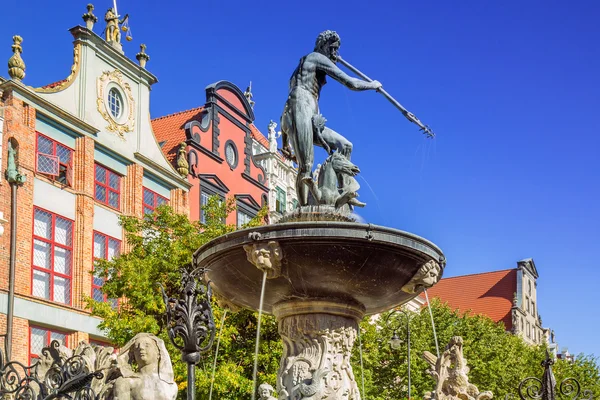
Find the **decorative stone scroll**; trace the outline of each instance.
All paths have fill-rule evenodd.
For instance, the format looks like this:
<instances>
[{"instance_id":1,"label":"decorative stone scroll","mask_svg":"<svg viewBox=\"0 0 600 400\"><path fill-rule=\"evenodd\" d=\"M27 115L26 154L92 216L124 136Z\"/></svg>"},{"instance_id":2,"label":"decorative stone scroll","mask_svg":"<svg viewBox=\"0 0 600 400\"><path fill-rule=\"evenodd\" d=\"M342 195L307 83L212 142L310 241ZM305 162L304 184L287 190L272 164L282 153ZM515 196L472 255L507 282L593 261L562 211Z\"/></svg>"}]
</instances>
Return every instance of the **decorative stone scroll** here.
<instances>
[{"instance_id":1,"label":"decorative stone scroll","mask_svg":"<svg viewBox=\"0 0 600 400\"><path fill-rule=\"evenodd\" d=\"M441 272L442 270L439 263L434 260L430 260L422 266L408 283L402 287L402 291L412 294L420 292L423 290L431 287L438 282L441 276Z\"/></svg>"},{"instance_id":2,"label":"decorative stone scroll","mask_svg":"<svg viewBox=\"0 0 600 400\"><path fill-rule=\"evenodd\" d=\"M267 273L267 279L278 278L281 274L281 269L283 254L278 242L274 241L270 241L266 242L255 243L251 245L244 245L248 260L255 266L262 271Z\"/></svg>"},{"instance_id":3,"label":"decorative stone scroll","mask_svg":"<svg viewBox=\"0 0 600 400\"><path fill-rule=\"evenodd\" d=\"M322 309L322 312L282 316L286 311L290 311L295 307L289 307L285 310L275 307L274 311L279 320L279 333L283 341L283 354L278 375L277 390L280 400L320 399L337 400L360 400L360 395L350 362L352 348L356 339L358 325L356 317L352 314L354 310L349 310L345 316L340 308L336 310L335 303L321 302L317 307ZM310 302L299 304L298 310L303 310ZM328 312L338 313L341 315L333 315Z\"/></svg>"}]
</instances>

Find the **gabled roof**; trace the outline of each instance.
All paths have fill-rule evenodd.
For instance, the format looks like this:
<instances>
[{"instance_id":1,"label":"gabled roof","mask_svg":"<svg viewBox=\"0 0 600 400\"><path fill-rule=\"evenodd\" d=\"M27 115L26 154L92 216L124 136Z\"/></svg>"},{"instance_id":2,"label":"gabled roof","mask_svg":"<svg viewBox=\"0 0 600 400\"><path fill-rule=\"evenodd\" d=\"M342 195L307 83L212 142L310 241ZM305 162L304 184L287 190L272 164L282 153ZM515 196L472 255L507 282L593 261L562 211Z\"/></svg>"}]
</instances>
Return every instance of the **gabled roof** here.
<instances>
[{"instance_id":1,"label":"gabled roof","mask_svg":"<svg viewBox=\"0 0 600 400\"><path fill-rule=\"evenodd\" d=\"M486 315L496 322L503 321L507 330L512 329L512 319L511 312L514 294L517 290L517 269L504 270L453 277L441 279L438 283L427 291L430 298L437 297L443 302L447 302L450 307L465 312L470 310L473 314ZM424 293L419 296L424 297Z\"/></svg>"},{"instance_id":2,"label":"gabled roof","mask_svg":"<svg viewBox=\"0 0 600 400\"><path fill-rule=\"evenodd\" d=\"M197 118L200 121L199 117L205 107L198 107L192 109L178 112L151 120L151 122L154 133L158 142L165 142L162 146L163 152L171 163L175 164L179 144L186 140L185 125L189 121Z\"/></svg>"},{"instance_id":3,"label":"gabled roof","mask_svg":"<svg viewBox=\"0 0 600 400\"><path fill-rule=\"evenodd\" d=\"M521 267L527 269L529 273L531 273L535 279L539 279L539 275L533 259L531 258L527 258L527 259L520 260L517 264Z\"/></svg>"},{"instance_id":4,"label":"gabled roof","mask_svg":"<svg viewBox=\"0 0 600 400\"><path fill-rule=\"evenodd\" d=\"M155 134L156 138L159 143L163 143L162 148L163 152L171 163L175 164L178 148L180 143L186 140L185 125L190 121L195 120L200 123L202 119L201 116L205 106L200 107L178 112L151 120L153 130ZM251 137L257 141L268 150L269 146L268 140L258 129L254 124L250 124Z\"/></svg>"}]
</instances>

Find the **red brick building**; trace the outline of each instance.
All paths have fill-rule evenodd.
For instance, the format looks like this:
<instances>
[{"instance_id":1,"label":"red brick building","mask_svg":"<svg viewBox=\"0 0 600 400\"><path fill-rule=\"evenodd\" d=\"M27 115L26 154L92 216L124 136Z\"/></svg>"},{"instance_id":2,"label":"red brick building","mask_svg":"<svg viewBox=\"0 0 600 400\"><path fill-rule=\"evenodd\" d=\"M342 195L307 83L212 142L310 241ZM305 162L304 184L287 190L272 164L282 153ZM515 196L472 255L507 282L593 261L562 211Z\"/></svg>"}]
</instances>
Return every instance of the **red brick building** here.
<instances>
[{"instance_id":1,"label":"red brick building","mask_svg":"<svg viewBox=\"0 0 600 400\"><path fill-rule=\"evenodd\" d=\"M206 87L206 102L203 106L169 115L152 120L153 129L165 155L176 167L182 163L177 159L183 156L187 163L187 178L192 186L189 193L191 219L205 221L201 208L214 194L222 198L234 197L236 201L237 211L228 217L227 223L241 225L247 222L267 203L269 190L264 167L252 157L256 152L256 148L268 149L269 145L267 140L253 124L254 118L253 110L246 97L238 87L228 81L220 81ZM179 149L184 142L184 152ZM181 172L185 173L185 167Z\"/></svg>"},{"instance_id":2,"label":"red brick building","mask_svg":"<svg viewBox=\"0 0 600 400\"><path fill-rule=\"evenodd\" d=\"M112 258L127 247L119 220L120 215L141 216L166 201L178 212L188 215L188 182L181 177L164 156L153 134L148 116L150 88L158 80L142 66L126 57L120 43L108 42L86 27L76 26L70 30L74 40L74 61L68 78L47 86L34 88L23 83L25 65L20 57L20 38L15 38L14 56L9 63L9 78L0 78L1 151L0 212L4 217L4 231L0 238L0 333L6 332L9 311L13 309L12 359L28 364L52 338L68 345L75 345L81 340L105 342L104 333L98 329L99 319L91 316L85 306L84 296L102 299L102 279L93 276L94 258ZM11 184L6 180L9 140L14 150L18 173L25 177L24 183L17 188L15 202L11 198ZM9 281L14 281L14 297L9 294ZM15 266L15 275L8 273L12 259ZM146 61L142 52L137 60ZM16 219L10 218L14 206ZM17 235L10 235L14 226ZM13 308L8 304L14 298Z\"/></svg>"}]
</instances>

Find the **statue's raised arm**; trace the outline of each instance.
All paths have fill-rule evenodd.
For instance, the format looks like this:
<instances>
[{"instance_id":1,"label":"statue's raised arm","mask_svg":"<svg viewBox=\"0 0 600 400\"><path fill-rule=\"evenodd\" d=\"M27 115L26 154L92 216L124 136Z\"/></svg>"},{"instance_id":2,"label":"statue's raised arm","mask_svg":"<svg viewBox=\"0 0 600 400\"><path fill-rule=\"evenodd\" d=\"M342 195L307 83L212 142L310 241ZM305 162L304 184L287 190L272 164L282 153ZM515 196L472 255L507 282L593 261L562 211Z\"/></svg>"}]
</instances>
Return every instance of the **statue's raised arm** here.
<instances>
[{"instance_id":1,"label":"statue's raised arm","mask_svg":"<svg viewBox=\"0 0 600 400\"><path fill-rule=\"evenodd\" d=\"M383 85L377 80L368 81L349 76L343 71L329 58L318 52L314 52L309 56L315 64L317 71L321 71L350 89L355 91L374 90L378 89ZM334 56L337 60L337 50Z\"/></svg>"}]
</instances>

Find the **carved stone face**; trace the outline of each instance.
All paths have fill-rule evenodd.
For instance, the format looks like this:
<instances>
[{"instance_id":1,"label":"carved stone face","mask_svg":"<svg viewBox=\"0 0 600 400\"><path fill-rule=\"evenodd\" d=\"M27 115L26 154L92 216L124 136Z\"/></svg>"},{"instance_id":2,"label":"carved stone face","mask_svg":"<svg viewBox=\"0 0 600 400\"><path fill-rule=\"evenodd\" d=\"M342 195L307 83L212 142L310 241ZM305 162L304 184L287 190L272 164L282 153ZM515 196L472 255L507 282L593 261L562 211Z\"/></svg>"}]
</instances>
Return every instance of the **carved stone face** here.
<instances>
[{"instance_id":1,"label":"carved stone face","mask_svg":"<svg viewBox=\"0 0 600 400\"><path fill-rule=\"evenodd\" d=\"M270 396L271 393L270 392L267 388L263 388L260 391L260 395L262 400L263 399L267 400Z\"/></svg>"},{"instance_id":2,"label":"carved stone face","mask_svg":"<svg viewBox=\"0 0 600 400\"><path fill-rule=\"evenodd\" d=\"M332 60L333 62L337 62L337 58L339 50L340 45L340 41L336 41L329 44L326 56Z\"/></svg>"},{"instance_id":3,"label":"carved stone face","mask_svg":"<svg viewBox=\"0 0 600 400\"><path fill-rule=\"evenodd\" d=\"M159 355L157 346L155 342L150 338L141 338L136 344L134 348L134 353L135 359L139 367L153 364L158 363Z\"/></svg>"},{"instance_id":4,"label":"carved stone face","mask_svg":"<svg viewBox=\"0 0 600 400\"><path fill-rule=\"evenodd\" d=\"M423 278L423 286L427 288L431 287L432 286L437 282L439 275L440 272L439 267L434 267L425 273L425 275Z\"/></svg>"}]
</instances>

